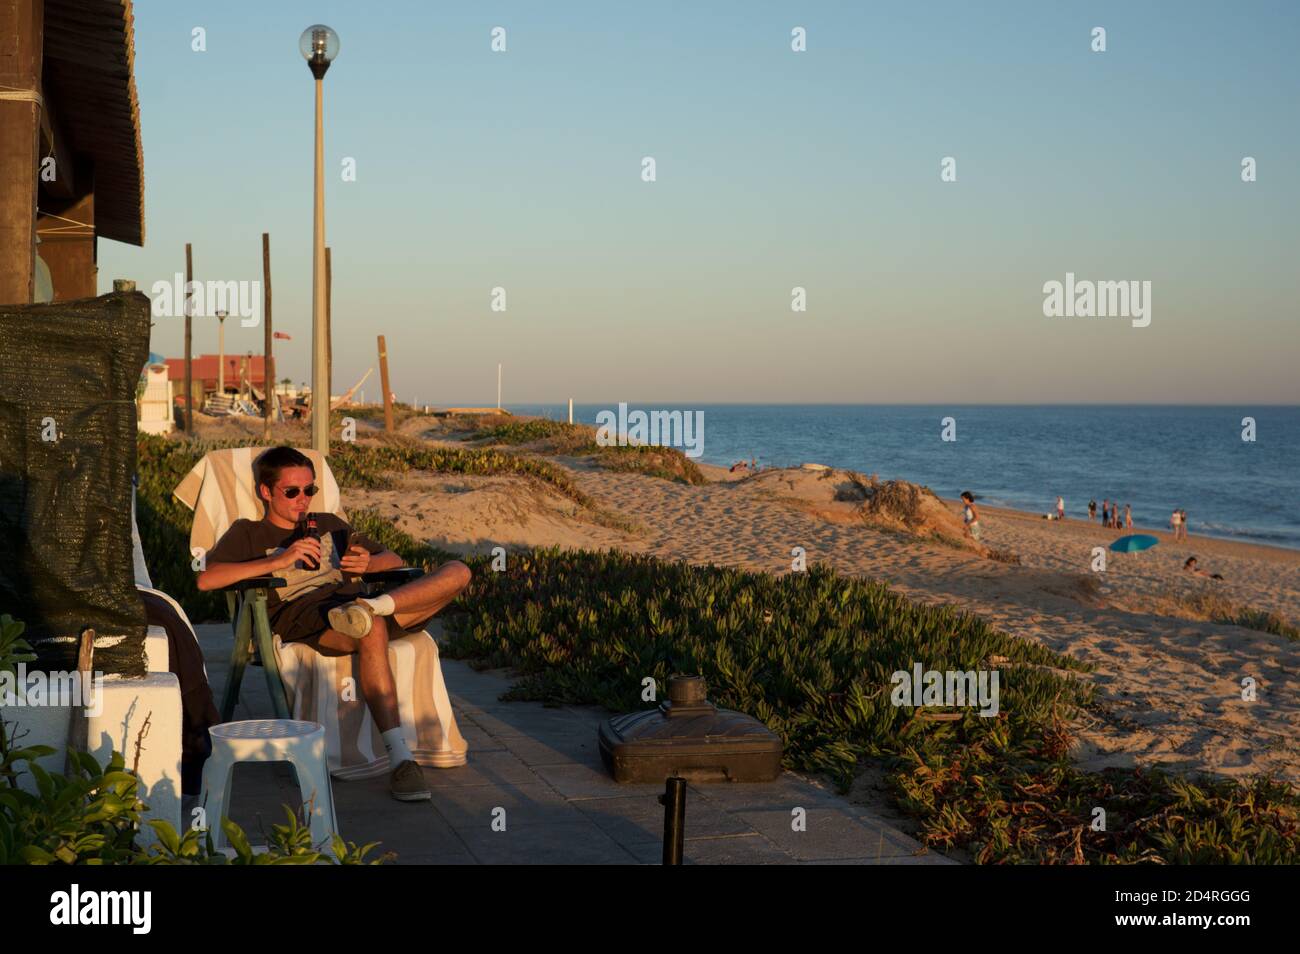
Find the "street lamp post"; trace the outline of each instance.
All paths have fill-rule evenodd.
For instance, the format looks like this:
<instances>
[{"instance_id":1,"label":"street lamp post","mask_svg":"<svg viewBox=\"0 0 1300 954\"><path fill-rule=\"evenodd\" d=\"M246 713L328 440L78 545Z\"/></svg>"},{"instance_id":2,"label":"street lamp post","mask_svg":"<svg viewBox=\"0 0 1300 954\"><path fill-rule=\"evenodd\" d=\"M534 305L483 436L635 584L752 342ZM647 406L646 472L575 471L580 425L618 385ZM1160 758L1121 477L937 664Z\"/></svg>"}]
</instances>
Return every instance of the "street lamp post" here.
<instances>
[{"instance_id":1,"label":"street lamp post","mask_svg":"<svg viewBox=\"0 0 1300 954\"><path fill-rule=\"evenodd\" d=\"M223 311L219 311L215 314L219 322L219 346L218 353L219 357L218 366L218 395L224 397L225 392L224 387L224 321L227 316L227 312Z\"/></svg>"},{"instance_id":2,"label":"street lamp post","mask_svg":"<svg viewBox=\"0 0 1300 954\"><path fill-rule=\"evenodd\" d=\"M330 392L328 367L326 314L324 208L323 108L323 77L339 51L339 36L328 26L318 24L305 29L300 38L299 47L315 79L315 137L313 290L312 407L312 447L324 457L329 452L329 414Z\"/></svg>"}]
</instances>

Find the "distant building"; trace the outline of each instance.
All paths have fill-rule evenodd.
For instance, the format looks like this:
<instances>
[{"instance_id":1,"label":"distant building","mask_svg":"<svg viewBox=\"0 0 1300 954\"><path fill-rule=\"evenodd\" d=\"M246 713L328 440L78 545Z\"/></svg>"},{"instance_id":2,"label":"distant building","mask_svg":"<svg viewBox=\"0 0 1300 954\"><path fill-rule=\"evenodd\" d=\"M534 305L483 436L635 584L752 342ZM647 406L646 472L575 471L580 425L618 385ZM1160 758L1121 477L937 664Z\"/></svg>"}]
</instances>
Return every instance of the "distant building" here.
<instances>
[{"instance_id":1,"label":"distant building","mask_svg":"<svg viewBox=\"0 0 1300 954\"><path fill-rule=\"evenodd\" d=\"M237 394L247 386L251 386L260 401L265 393L265 376L264 355L252 355L226 354L224 358L224 386L226 393ZM192 357L192 372L196 406L201 406L201 398L218 390L220 368L218 354L203 354ZM173 396L184 395L185 363L183 358L167 358L166 363Z\"/></svg>"}]
</instances>

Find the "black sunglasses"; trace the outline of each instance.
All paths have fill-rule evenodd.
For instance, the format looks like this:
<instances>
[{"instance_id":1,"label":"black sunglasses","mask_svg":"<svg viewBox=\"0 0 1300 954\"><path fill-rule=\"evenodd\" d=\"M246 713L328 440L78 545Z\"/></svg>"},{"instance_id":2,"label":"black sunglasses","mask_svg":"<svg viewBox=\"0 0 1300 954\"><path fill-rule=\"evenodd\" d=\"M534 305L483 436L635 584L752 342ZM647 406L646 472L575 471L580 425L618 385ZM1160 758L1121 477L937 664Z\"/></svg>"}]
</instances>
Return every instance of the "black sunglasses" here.
<instances>
[{"instance_id":1,"label":"black sunglasses","mask_svg":"<svg viewBox=\"0 0 1300 954\"><path fill-rule=\"evenodd\" d=\"M308 498L313 497L318 493L319 489L314 483L303 488L293 487L280 488L283 495L286 499L295 499L301 490Z\"/></svg>"}]
</instances>

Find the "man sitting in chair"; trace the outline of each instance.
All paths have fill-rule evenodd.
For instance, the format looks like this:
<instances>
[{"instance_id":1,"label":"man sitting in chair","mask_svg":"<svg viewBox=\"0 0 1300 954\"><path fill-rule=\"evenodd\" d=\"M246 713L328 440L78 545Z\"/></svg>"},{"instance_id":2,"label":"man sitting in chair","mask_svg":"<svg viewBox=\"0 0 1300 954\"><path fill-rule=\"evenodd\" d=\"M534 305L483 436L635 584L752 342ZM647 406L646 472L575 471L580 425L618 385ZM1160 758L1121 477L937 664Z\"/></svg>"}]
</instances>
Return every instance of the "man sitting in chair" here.
<instances>
[{"instance_id":1,"label":"man sitting in chair","mask_svg":"<svg viewBox=\"0 0 1300 954\"><path fill-rule=\"evenodd\" d=\"M254 463L255 487L266 508L263 520L237 519L208 553L197 583L199 590L218 590L253 577L273 575L287 580L287 586L269 589L268 614L273 630L285 642L303 640L324 654L360 654L360 688L391 759L390 790L394 798L405 801L429 800L430 790L402 735L394 679L387 651L389 635L422 626L468 586L471 571L458 560L379 596L366 598L360 581L346 578L404 566L400 557L330 513L313 513L319 534L315 537L303 533L310 503L317 490L312 460L292 447L280 446L262 453Z\"/></svg>"}]
</instances>

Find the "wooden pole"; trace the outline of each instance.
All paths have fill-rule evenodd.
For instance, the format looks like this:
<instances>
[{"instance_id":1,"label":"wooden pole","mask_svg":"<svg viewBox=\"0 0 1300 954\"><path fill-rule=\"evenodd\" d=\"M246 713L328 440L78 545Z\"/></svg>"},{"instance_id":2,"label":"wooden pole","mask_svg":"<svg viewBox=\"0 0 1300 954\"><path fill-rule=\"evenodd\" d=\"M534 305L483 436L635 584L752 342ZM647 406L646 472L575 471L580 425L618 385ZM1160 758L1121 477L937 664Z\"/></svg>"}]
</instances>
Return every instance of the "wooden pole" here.
<instances>
[{"instance_id":1,"label":"wooden pole","mask_svg":"<svg viewBox=\"0 0 1300 954\"><path fill-rule=\"evenodd\" d=\"M270 261L269 233L262 233L262 241L264 276L264 365L264 440L269 440L270 428L275 398L275 382L273 348L272 309L272 295Z\"/></svg>"},{"instance_id":2,"label":"wooden pole","mask_svg":"<svg viewBox=\"0 0 1300 954\"><path fill-rule=\"evenodd\" d=\"M193 408L192 343L193 276L192 265L192 246L187 242L185 247L186 261L186 286L185 309L184 353L185 371L185 431L188 435L193 436Z\"/></svg>"},{"instance_id":3,"label":"wooden pole","mask_svg":"<svg viewBox=\"0 0 1300 954\"><path fill-rule=\"evenodd\" d=\"M226 316L224 312L218 312L217 316L219 324L218 372L218 386L217 391L219 395L224 397L225 392L224 388L225 380L224 353L224 321Z\"/></svg>"},{"instance_id":4,"label":"wooden pole","mask_svg":"<svg viewBox=\"0 0 1300 954\"><path fill-rule=\"evenodd\" d=\"M0 303L29 304L34 300L36 260L37 212L41 157L40 148L42 117L45 106L38 91L42 89L45 14L43 0L9 0L0 5L0 90L7 94L0 102ZM59 156L56 174L59 181L73 171L64 167L64 160ZM95 295L93 278L89 295Z\"/></svg>"},{"instance_id":5,"label":"wooden pole","mask_svg":"<svg viewBox=\"0 0 1300 954\"><path fill-rule=\"evenodd\" d=\"M85 752L88 748L88 722L85 708L82 704L88 698L89 688L93 679L93 663L95 630L88 627L80 633L77 664L80 683L81 701L72 701L65 756L65 775L72 775L77 770L73 752Z\"/></svg>"},{"instance_id":6,"label":"wooden pole","mask_svg":"<svg viewBox=\"0 0 1300 954\"><path fill-rule=\"evenodd\" d=\"M384 335L378 335L378 345L384 408L385 430L391 433L394 429L392 402L389 380L386 345Z\"/></svg>"}]
</instances>

